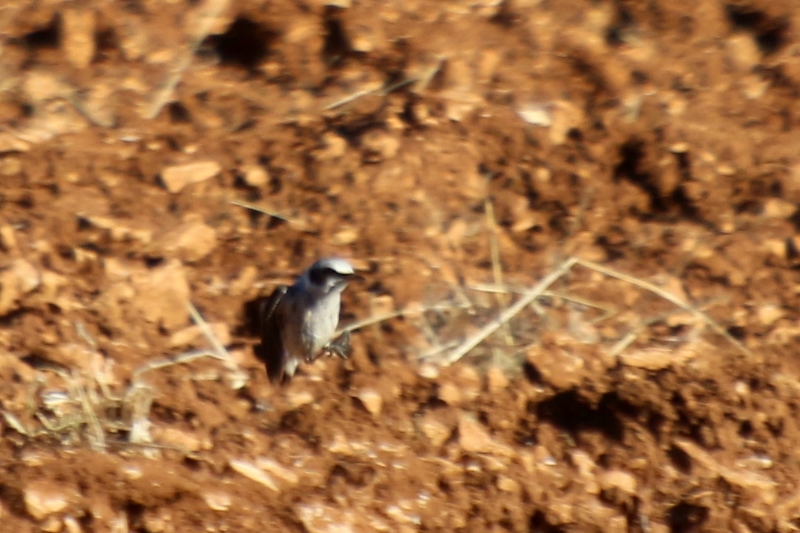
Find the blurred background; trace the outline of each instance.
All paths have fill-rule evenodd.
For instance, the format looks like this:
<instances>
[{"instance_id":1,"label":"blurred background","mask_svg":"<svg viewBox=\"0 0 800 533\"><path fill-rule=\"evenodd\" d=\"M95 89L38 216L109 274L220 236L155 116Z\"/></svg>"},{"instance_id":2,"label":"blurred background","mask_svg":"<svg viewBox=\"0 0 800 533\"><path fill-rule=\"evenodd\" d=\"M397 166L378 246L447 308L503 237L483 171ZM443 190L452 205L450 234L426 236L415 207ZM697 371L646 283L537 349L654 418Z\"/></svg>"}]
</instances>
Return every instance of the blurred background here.
<instances>
[{"instance_id":1,"label":"blurred background","mask_svg":"<svg viewBox=\"0 0 800 533\"><path fill-rule=\"evenodd\" d=\"M791 0L608 1L126 0L113 1L6 0L0 8L0 407L2 411L0 530L61 532L284 531L609 531L614 532L795 531L800 525L797 346L800 171L800 8ZM347 257L365 279L346 290L341 325L352 328L352 358L307 364L289 387L271 387L254 352L254 305L326 254ZM553 283L530 292L547 275Z\"/></svg>"}]
</instances>

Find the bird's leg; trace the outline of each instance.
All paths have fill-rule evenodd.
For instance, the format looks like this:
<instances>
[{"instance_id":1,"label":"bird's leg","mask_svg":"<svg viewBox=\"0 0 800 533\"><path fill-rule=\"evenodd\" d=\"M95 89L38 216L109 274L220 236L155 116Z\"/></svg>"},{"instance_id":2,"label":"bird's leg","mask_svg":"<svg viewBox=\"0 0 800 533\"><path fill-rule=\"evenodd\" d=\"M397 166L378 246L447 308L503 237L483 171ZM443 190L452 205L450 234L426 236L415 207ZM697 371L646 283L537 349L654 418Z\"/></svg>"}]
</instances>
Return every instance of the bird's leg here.
<instances>
[{"instance_id":1,"label":"bird's leg","mask_svg":"<svg viewBox=\"0 0 800 533\"><path fill-rule=\"evenodd\" d=\"M322 350L330 356L334 355L342 359L347 359L350 354L350 336L349 332L345 332L336 339L333 340Z\"/></svg>"}]
</instances>

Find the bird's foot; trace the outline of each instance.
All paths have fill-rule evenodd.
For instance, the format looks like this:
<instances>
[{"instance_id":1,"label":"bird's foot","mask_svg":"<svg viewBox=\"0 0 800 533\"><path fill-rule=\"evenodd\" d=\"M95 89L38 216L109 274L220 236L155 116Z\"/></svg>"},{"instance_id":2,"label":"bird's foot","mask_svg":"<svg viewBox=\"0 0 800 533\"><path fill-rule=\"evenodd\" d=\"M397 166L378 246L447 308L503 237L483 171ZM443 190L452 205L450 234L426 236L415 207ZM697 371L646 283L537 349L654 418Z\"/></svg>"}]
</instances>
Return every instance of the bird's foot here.
<instances>
[{"instance_id":1,"label":"bird's foot","mask_svg":"<svg viewBox=\"0 0 800 533\"><path fill-rule=\"evenodd\" d=\"M323 350L326 353L330 356L336 356L342 359L348 359L350 354L350 336L349 332L345 332L340 336L329 343Z\"/></svg>"}]
</instances>

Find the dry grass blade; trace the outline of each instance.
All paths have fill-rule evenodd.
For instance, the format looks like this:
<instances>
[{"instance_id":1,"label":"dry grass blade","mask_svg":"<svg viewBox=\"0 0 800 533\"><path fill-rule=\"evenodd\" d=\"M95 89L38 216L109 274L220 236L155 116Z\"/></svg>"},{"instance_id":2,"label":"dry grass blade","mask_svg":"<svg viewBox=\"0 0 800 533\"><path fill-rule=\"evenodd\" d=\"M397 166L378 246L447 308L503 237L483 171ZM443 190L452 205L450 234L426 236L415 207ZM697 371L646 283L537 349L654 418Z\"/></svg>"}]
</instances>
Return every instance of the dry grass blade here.
<instances>
[{"instance_id":1,"label":"dry grass blade","mask_svg":"<svg viewBox=\"0 0 800 533\"><path fill-rule=\"evenodd\" d=\"M247 382L247 374L240 369L238 365L224 346L214 334L210 327L191 302L187 306L192 318L211 345L213 350L198 350L187 352L167 358L151 360L137 368L133 374L133 383L138 384L143 374L150 371L180 364L185 364L202 358L209 357L222 361L225 367L230 373L231 385L236 389L240 388Z\"/></svg>"},{"instance_id":2,"label":"dry grass blade","mask_svg":"<svg viewBox=\"0 0 800 533\"><path fill-rule=\"evenodd\" d=\"M546 289L567 272L577 263L578 259L573 257L563 262L557 269L546 276L536 285L526 293L516 302L507 308L494 320L469 337L457 348L449 354L440 363L444 366L448 366L456 362L505 324L544 293Z\"/></svg>"},{"instance_id":3,"label":"dry grass blade","mask_svg":"<svg viewBox=\"0 0 800 533\"><path fill-rule=\"evenodd\" d=\"M632 284L653 293L676 306L689 312L701 320L716 333L727 340L744 354L750 356L754 355L751 351L739 341L735 339L723 328L709 317L706 313L684 301L670 292L664 290L653 284L632 276L611 269L590 261L584 260L576 259L576 263L580 265L603 274Z\"/></svg>"},{"instance_id":4,"label":"dry grass blade","mask_svg":"<svg viewBox=\"0 0 800 533\"><path fill-rule=\"evenodd\" d=\"M617 314L618 310L613 305L607 305L584 298L559 292L551 291L544 291L542 294L543 297L555 298L581 305L599 310L603 312L601 316L592 320L593 325L599 323ZM515 294L524 294L528 291L522 288L504 285L477 283L468 284L469 289L481 292ZM533 301L531 305L536 305ZM540 313L541 309L536 312Z\"/></svg>"},{"instance_id":5,"label":"dry grass blade","mask_svg":"<svg viewBox=\"0 0 800 533\"><path fill-rule=\"evenodd\" d=\"M408 78L389 86L376 89L358 91L331 103L322 108L327 111L346 105L370 94L376 94L387 95L405 86L415 83L418 80L415 78Z\"/></svg>"},{"instance_id":6,"label":"dry grass blade","mask_svg":"<svg viewBox=\"0 0 800 533\"><path fill-rule=\"evenodd\" d=\"M248 376L243 372L222 343L218 339L208 324L203 318L192 303L188 302L188 308L191 316L215 351L219 359L223 361L225 367L230 373L231 384L233 388L238 390L246 384Z\"/></svg>"},{"instance_id":7,"label":"dry grass blade","mask_svg":"<svg viewBox=\"0 0 800 533\"><path fill-rule=\"evenodd\" d=\"M415 89L417 93L421 93L425 91L433 79L440 71L446 59L447 58L439 56L434 65L427 70L420 78Z\"/></svg>"},{"instance_id":8,"label":"dry grass blade","mask_svg":"<svg viewBox=\"0 0 800 533\"><path fill-rule=\"evenodd\" d=\"M317 231L312 227L310 223L300 219L291 217L265 207L256 205L251 203L233 200L229 202L234 205L255 211L286 222L295 229L309 233L316 233Z\"/></svg>"},{"instance_id":9,"label":"dry grass blade","mask_svg":"<svg viewBox=\"0 0 800 533\"><path fill-rule=\"evenodd\" d=\"M187 49L172 68L170 74L160 88L156 90L149 104L143 113L143 117L149 120L155 118L160 112L164 105L168 102L186 70L190 64L197 49L211 30L217 18L223 10L227 8L230 0L206 0L198 9L198 15L194 22Z\"/></svg>"},{"instance_id":10,"label":"dry grass blade","mask_svg":"<svg viewBox=\"0 0 800 533\"><path fill-rule=\"evenodd\" d=\"M216 352L208 350L196 350L194 351L182 353L168 358L156 359L148 361L133 371L133 383L139 383L142 375L150 371L161 369L176 365L188 363L202 358L209 357L216 359L221 359Z\"/></svg>"},{"instance_id":11,"label":"dry grass blade","mask_svg":"<svg viewBox=\"0 0 800 533\"><path fill-rule=\"evenodd\" d=\"M396 318L420 315L428 311L436 311L453 309L459 307L446 302L441 302L431 306L424 306L417 304L410 305L403 309L397 311L376 315L351 323L337 331L336 336L346 333L361 329L365 327L383 322Z\"/></svg>"},{"instance_id":12,"label":"dry grass blade","mask_svg":"<svg viewBox=\"0 0 800 533\"><path fill-rule=\"evenodd\" d=\"M22 435L26 436L30 436L30 432L28 430L20 420L17 416L10 412L6 411L2 411L2 414L5 420L7 425Z\"/></svg>"},{"instance_id":13,"label":"dry grass blade","mask_svg":"<svg viewBox=\"0 0 800 533\"><path fill-rule=\"evenodd\" d=\"M490 199L486 198L484 202L485 211L489 233L489 245L492 264L492 273L494 281L497 285L503 285L503 277L498 238L498 226L494 211L493 205ZM503 328L505 344L509 347L514 346L516 343L510 327L506 323ZM504 307L508 305L507 293L496 293L497 302L499 306Z\"/></svg>"},{"instance_id":14,"label":"dry grass blade","mask_svg":"<svg viewBox=\"0 0 800 533\"><path fill-rule=\"evenodd\" d=\"M134 381L125 396L125 400L123 404L130 412L131 425L128 437L128 442L135 444L146 444L152 442L152 438L150 432L151 423L149 418L153 397L153 392L151 388Z\"/></svg>"},{"instance_id":15,"label":"dry grass blade","mask_svg":"<svg viewBox=\"0 0 800 533\"><path fill-rule=\"evenodd\" d=\"M701 310L653 284L590 261L580 259L576 257L570 257L529 291L523 293L520 299L502 312L498 317L469 337L456 349L452 352L440 363L444 366L448 366L456 362L479 344L509 321L525 307L534 303L537 298L544 295L548 287L567 272L575 265L579 265L607 276L612 277L631 284L653 293L683 310L687 311L703 322L715 332L727 340L744 354L749 356L753 353L740 342L735 339L723 328ZM615 348L615 353L623 350L636 338L636 332L632 332L620 341Z\"/></svg>"},{"instance_id":16,"label":"dry grass blade","mask_svg":"<svg viewBox=\"0 0 800 533\"><path fill-rule=\"evenodd\" d=\"M89 443L93 450L106 450L106 439L103 427L95 410L96 403L90 401L86 389L80 381L79 377L72 375L73 385L74 388L84 413L86 421L89 427Z\"/></svg>"}]
</instances>

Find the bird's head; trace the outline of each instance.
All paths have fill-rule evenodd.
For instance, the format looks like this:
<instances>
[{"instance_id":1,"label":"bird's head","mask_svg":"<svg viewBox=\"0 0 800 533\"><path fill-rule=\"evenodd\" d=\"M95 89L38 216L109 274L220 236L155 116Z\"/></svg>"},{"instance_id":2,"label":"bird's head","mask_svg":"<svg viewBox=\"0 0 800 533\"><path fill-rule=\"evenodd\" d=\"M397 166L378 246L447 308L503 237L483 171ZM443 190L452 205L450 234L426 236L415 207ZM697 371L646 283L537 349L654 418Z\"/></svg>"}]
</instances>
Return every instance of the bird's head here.
<instances>
[{"instance_id":1,"label":"bird's head","mask_svg":"<svg viewBox=\"0 0 800 533\"><path fill-rule=\"evenodd\" d=\"M342 291L350 280L355 277L355 272L351 264L346 260L339 258L326 258L318 261L311 266L301 277L301 281L311 293L315 293L321 296L332 293Z\"/></svg>"}]
</instances>

